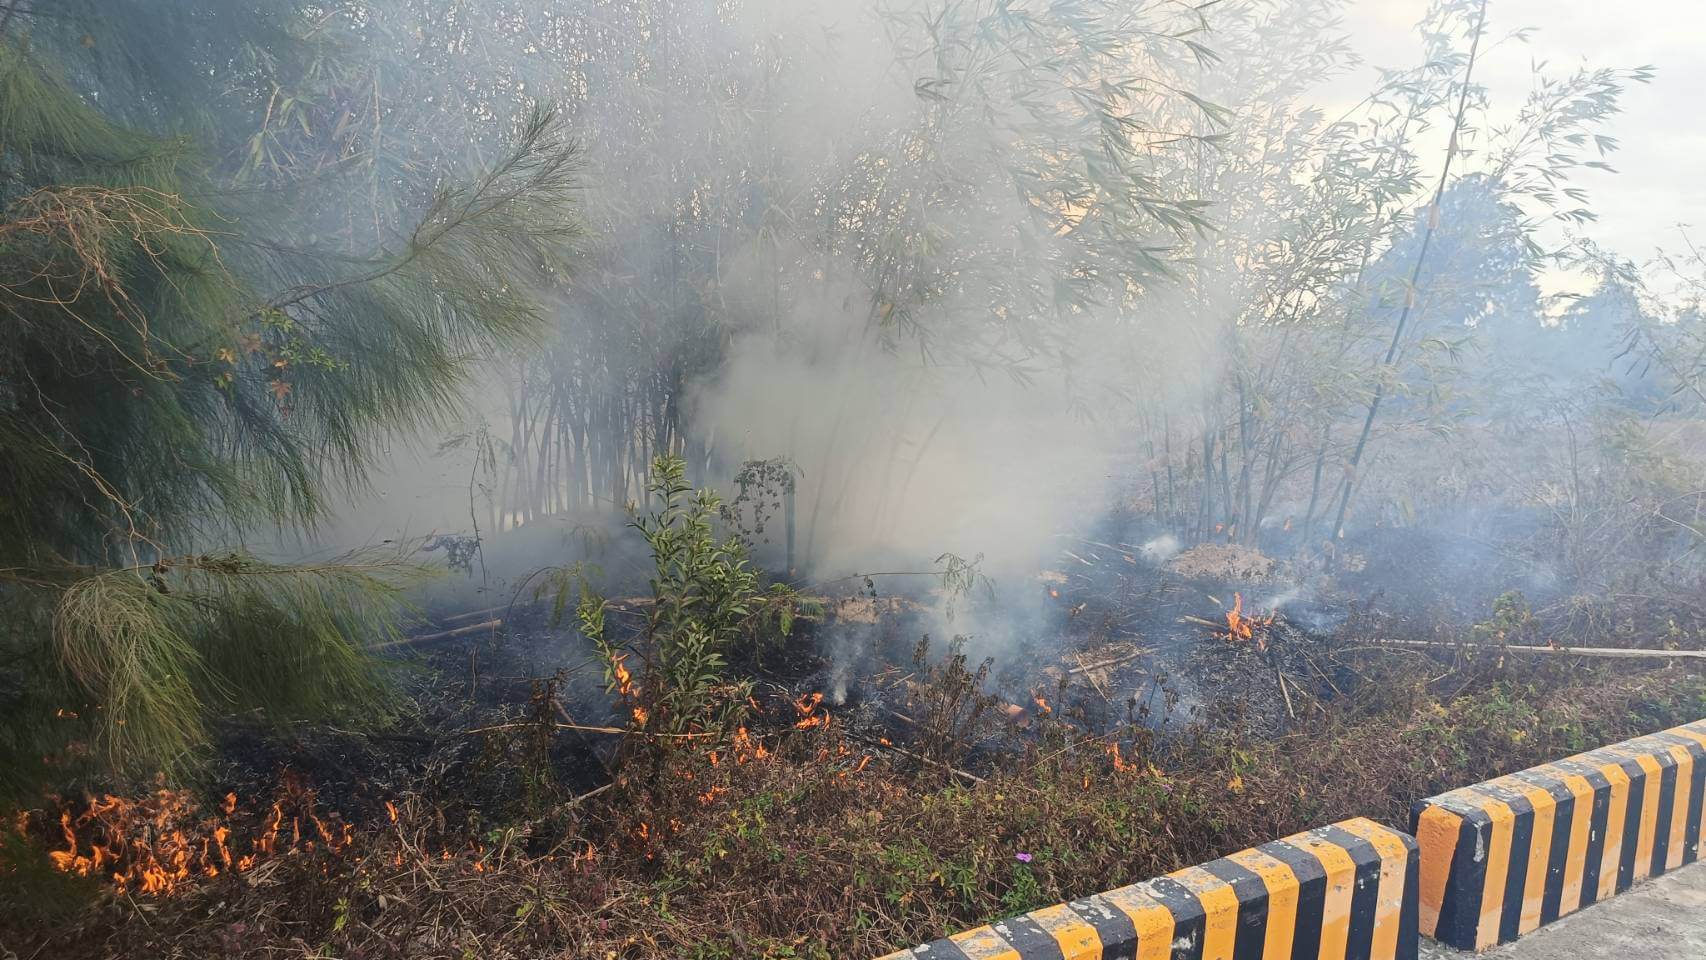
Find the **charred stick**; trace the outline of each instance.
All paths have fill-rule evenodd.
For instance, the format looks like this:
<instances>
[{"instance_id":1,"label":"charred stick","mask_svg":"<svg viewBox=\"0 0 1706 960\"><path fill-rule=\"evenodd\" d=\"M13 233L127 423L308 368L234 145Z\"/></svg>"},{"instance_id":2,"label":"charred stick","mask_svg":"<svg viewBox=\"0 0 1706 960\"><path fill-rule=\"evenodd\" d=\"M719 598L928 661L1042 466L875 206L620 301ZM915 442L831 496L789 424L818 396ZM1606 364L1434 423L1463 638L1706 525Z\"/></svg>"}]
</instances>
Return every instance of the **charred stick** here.
<instances>
[{"instance_id":1,"label":"charred stick","mask_svg":"<svg viewBox=\"0 0 1706 960\"><path fill-rule=\"evenodd\" d=\"M1152 651L1141 649L1131 653L1107 659L1086 664L1081 661L1079 666L1068 669L1067 674L1074 675L1104 668L1118 666L1131 662L1146 653Z\"/></svg>"},{"instance_id":2,"label":"charred stick","mask_svg":"<svg viewBox=\"0 0 1706 960\"><path fill-rule=\"evenodd\" d=\"M1273 669L1276 680L1283 697L1288 715L1292 720L1296 720L1296 714L1284 674L1276 664Z\"/></svg>"}]
</instances>

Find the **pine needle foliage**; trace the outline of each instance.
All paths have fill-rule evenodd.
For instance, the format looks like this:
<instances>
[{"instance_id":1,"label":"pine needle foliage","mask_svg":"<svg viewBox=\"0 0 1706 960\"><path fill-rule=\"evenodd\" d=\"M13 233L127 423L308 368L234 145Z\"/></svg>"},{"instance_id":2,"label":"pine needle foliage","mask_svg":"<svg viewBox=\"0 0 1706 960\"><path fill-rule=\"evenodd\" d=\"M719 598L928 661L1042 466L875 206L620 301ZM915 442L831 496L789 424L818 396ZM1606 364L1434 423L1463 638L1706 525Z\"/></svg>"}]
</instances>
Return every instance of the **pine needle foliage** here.
<instances>
[{"instance_id":1,"label":"pine needle foliage","mask_svg":"<svg viewBox=\"0 0 1706 960\"><path fill-rule=\"evenodd\" d=\"M561 278L577 227L570 213L577 154L548 108L514 116L504 150L474 170L457 157L406 181L374 151L331 171L278 165L269 179L225 154L244 139L242 102L258 68L326 54L325 23L295 2L183 0L178 77L167 83L173 37L144 31L128 38L109 27L149 5L69 4L54 17L16 16L0 40L0 455L0 594L15 614L0 631L0 661L17 665L0 684L0 791L90 770L140 774L181 765L219 713L250 709L275 718L327 715L374 705L380 688L367 644L393 634L401 590L416 573L394 555L319 565L276 565L216 547L251 532L309 527L325 518L329 494L363 485L377 440L447 423L473 360L523 343L541 327L537 293ZM371 212L372 231L329 229L328 209ZM358 205L350 173L360 167L374 192ZM335 129L300 128L336 154ZM214 30L243 9L252 32Z\"/></svg>"}]
</instances>

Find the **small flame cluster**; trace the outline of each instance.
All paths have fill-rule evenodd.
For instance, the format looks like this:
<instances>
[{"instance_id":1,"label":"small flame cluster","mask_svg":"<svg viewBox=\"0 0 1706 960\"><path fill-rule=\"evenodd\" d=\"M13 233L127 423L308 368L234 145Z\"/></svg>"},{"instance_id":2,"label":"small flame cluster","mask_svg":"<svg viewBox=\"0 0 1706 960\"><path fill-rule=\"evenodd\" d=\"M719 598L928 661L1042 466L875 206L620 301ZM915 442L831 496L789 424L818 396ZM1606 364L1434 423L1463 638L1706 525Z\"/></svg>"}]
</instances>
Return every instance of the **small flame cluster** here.
<instances>
[{"instance_id":1,"label":"small flame cluster","mask_svg":"<svg viewBox=\"0 0 1706 960\"><path fill-rule=\"evenodd\" d=\"M1135 769L1134 765L1123 758L1118 742L1110 742L1107 747L1107 752L1111 760L1113 769L1117 772L1126 772Z\"/></svg>"},{"instance_id":2,"label":"small flame cluster","mask_svg":"<svg viewBox=\"0 0 1706 960\"><path fill-rule=\"evenodd\" d=\"M1226 633L1227 639L1239 642L1254 642L1258 650L1265 652L1267 648L1267 638L1265 628L1272 625L1277 618L1273 612L1263 616L1243 614L1242 593L1235 593L1235 601L1233 607L1226 612L1227 629Z\"/></svg>"},{"instance_id":3,"label":"small flame cluster","mask_svg":"<svg viewBox=\"0 0 1706 960\"><path fill-rule=\"evenodd\" d=\"M738 766L751 762L762 762L773 756L760 740L750 735L745 726L740 726L730 742L729 750ZM713 766L718 762L713 757Z\"/></svg>"},{"instance_id":4,"label":"small flame cluster","mask_svg":"<svg viewBox=\"0 0 1706 960\"><path fill-rule=\"evenodd\" d=\"M50 850L49 857L56 870L81 876L106 876L119 892L165 897L200 879L249 870L262 860L280 853L321 848L338 853L352 841L352 827L346 823L329 823L315 813L312 791L288 789L261 819L257 834L245 844L234 841L233 825L238 805L237 794L228 792L215 816L204 816L191 794L163 787L136 800L109 794L88 798L81 813L73 813L72 806L61 806L57 826L64 849Z\"/></svg>"},{"instance_id":5,"label":"small flame cluster","mask_svg":"<svg viewBox=\"0 0 1706 960\"><path fill-rule=\"evenodd\" d=\"M800 719L794 724L795 729L802 730L830 726L830 714L826 708L822 708L823 696L822 692L811 692L803 695L794 701L794 707Z\"/></svg>"},{"instance_id":6,"label":"small flame cluster","mask_svg":"<svg viewBox=\"0 0 1706 960\"><path fill-rule=\"evenodd\" d=\"M633 680L632 674L625 666L625 655L617 655L611 661L612 689L623 701L633 701L637 692ZM638 702L629 702L634 728L643 728L649 723L650 715L646 707Z\"/></svg>"}]
</instances>

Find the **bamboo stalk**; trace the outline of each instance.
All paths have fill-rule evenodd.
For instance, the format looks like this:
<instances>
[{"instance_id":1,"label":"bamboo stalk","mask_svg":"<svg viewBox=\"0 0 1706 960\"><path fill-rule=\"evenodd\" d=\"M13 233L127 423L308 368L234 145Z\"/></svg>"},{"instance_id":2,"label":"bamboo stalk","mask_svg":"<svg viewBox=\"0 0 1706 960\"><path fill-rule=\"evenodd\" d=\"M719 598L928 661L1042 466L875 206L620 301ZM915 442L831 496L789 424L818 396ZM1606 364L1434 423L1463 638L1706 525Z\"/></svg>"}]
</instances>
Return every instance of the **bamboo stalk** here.
<instances>
[{"instance_id":1,"label":"bamboo stalk","mask_svg":"<svg viewBox=\"0 0 1706 960\"><path fill-rule=\"evenodd\" d=\"M424 642L460 637L501 626L505 622L500 618L495 618L486 621L463 627L431 634L411 636L376 645L371 649L380 650Z\"/></svg>"},{"instance_id":2,"label":"bamboo stalk","mask_svg":"<svg viewBox=\"0 0 1706 960\"><path fill-rule=\"evenodd\" d=\"M1068 669L1067 674L1072 675L1084 673L1103 668L1122 665L1136 659L1144 654L1152 651L1148 649L1139 649L1128 654L1087 664L1080 663L1079 666Z\"/></svg>"},{"instance_id":3,"label":"bamboo stalk","mask_svg":"<svg viewBox=\"0 0 1706 960\"><path fill-rule=\"evenodd\" d=\"M1574 647L1529 645L1487 645L1468 648L1481 651L1500 650L1523 653L1626 659L1706 659L1706 650L1671 650L1635 648ZM1385 639L1377 641L1373 646L1396 646L1406 648L1438 648L1448 650L1458 649L1454 645L1424 640Z\"/></svg>"}]
</instances>

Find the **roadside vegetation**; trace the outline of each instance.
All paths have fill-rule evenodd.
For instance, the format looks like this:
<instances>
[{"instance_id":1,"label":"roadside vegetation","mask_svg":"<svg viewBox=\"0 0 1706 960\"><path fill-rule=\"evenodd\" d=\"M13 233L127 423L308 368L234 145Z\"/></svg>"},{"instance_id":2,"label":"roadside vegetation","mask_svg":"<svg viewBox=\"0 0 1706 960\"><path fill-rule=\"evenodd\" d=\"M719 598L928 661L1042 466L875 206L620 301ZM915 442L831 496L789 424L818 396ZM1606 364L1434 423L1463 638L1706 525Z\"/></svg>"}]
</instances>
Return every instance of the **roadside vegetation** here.
<instances>
[{"instance_id":1,"label":"roadside vegetation","mask_svg":"<svg viewBox=\"0 0 1706 960\"><path fill-rule=\"evenodd\" d=\"M1199 5L1100 0L874 4L855 36L824 28L814 4L656 0L0 0L0 728L0 957L855 959L1160 873L1351 815L1402 825L1415 798L1705 715L1706 264L1694 247L1637 264L1587 239L1595 214L1582 183L1611 170L1614 115L1651 67L1539 71L1527 103L1496 105L1476 73L1498 43L1484 0L1437 0L1421 25L1418 63L1381 73L1362 104L1329 118L1309 99L1352 64L1332 0L1241 0ZM347 556L315 556L302 540L360 522L387 468L402 489L426 461L456 472L446 526L381 537ZM1089 469L1049 442L1091 421L1117 439ZM1085 471L1112 486L1106 503L1062 482L1029 499L1036 476ZM963 507L988 551L930 539ZM1586 284L1581 296L1541 291L1560 272Z\"/></svg>"}]
</instances>

